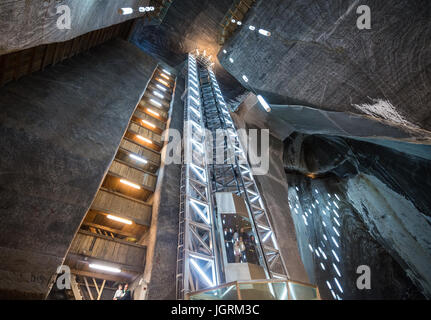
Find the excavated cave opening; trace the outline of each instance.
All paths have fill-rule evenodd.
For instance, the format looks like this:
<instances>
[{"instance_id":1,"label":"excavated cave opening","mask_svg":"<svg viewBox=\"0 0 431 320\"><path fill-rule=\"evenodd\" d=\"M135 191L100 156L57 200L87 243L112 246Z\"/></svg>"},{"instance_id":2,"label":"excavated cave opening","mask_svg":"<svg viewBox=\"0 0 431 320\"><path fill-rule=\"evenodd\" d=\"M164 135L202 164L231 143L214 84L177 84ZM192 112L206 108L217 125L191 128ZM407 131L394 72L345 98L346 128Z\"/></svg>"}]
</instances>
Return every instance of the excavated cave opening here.
<instances>
[{"instance_id":1,"label":"excavated cave opening","mask_svg":"<svg viewBox=\"0 0 431 320\"><path fill-rule=\"evenodd\" d=\"M283 161L289 188L289 204L294 222L301 257L311 282L318 284L323 299L422 299L430 297L431 283L429 272L431 268L431 222L430 213L431 201L427 192L431 186L431 164L428 160L374 144L341 137L293 133L284 143ZM360 275L356 270L361 265L369 266L371 273L371 289L358 289L357 280Z\"/></svg>"}]
</instances>

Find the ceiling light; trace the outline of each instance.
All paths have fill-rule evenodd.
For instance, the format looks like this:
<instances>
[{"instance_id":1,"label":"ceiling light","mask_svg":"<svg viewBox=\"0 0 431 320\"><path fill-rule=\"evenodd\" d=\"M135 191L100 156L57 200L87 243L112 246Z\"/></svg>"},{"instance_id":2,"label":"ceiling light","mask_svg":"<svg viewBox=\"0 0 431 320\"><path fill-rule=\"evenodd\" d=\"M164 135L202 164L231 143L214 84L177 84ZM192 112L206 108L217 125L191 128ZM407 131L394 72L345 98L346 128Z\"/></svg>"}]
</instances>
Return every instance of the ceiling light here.
<instances>
[{"instance_id":1,"label":"ceiling light","mask_svg":"<svg viewBox=\"0 0 431 320\"><path fill-rule=\"evenodd\" d=\"M223 53L226 54L228 52L224 49L223 48Z\"/></svg>"},{"instance_id":2,"label":"ceiling light","mask_svg":"<svg viewBox=\"0 0 431 320\"><path fill-rule=\"evenodd\" d=\"M150 144L154 143L151 141L151 140L140 135L136 135L137 138L146 142Z\"/></svg>"},{"instance_id":3,"label":"ceiling light","mask_svg":"<svg viewBox=\"0 0 431 320\"><path fill-rule=\"evenodd\" d=\"M233 23L236 23L236 20L235 19L231 19L232 24Z\"/></svg>"},{"instance_id":4,"label":"ceiling light","mask_svg":"<svg viewBox=\"0 0 431 320\"><path fill-rule=\"evenodd\" d=\"M249 29L253 31L256 29L254 26L249 26Z\"/></svg>"},{"instance_id":5,"label":"ceiling light","mask_svg":"<svg viewBox=\"0 0 431 320\"><path fill-rule=\"evenodd\" d=\"M131 14L133 13L133 9L128 7L124 8L120 8L118 11L120 14L125 15Z\"/></svg>"},{"instance_id":6,"label":"ceiling light","mask_svg":"<svg viewBox=\"0 0 431 320\"><path fill-rule=\"evenodd\" d=\"M128 155L133 159L139 162L146 163L148 163L148 161L136 155L132 154Z\"/></svg>"},{"instance_id":7,"label":"ceiling light","mask_svg":"<svg viewBox=\"0 0 431 320\"><path fill-rule=\"evenodd\" d=\"M263 29L259 29L259 33L265 36L269 36L267 37L271 36L271 32L268 31Z\"/></svg>"},{"instance_id":8,"label":"ceiling light","mask_svg":"<svg viewBox=\"0 0 431 320\"><path fill-rule=\"evenodd\" d=\"M161 73L161 76L168 80L170 80L170 77L167 75L163 73Z\"/></svg>"},{"instance_id":9,"label":"ceiling light","mask_svg":"<svg viewBox=\"0 0 431 320\"><path fill-rule=\"evenodd\" d=\"M162 69L163 72L169 75L170 75L172 74L168 71L164 69Z\"/></svg>"},{"instance_id":10,"label":"ceiling light","mask_svg":"<svg viewBox=\"0 0 431 320\"><path fill-rule=\"evenodd\" d=\"M100 270L105 271L116 273L120 273L121 271L121 269L116 268L103 265L97 264L90 264L89 267L91 268Z\"/></svg>"},{"instance_id":11,"label":"ceiling light","mask_svg":"<svg viewBox=\"0 0 431 320\"><path fill-rule=\"evenodd\" d=\"M237 21L237 25L242 25L242 22L241 21Z\"/></svg>"},{"instance_id":12,"label":"ceiling light","mask_svg":"<svg viewBox=\"0 0 431 320\"><path fill-rule=\"evenodd\" d=\"M231 58L229 58L229 61L232 63L235 61Z\"/></svg>"},{"instance_id":13,"label":"ceiling light","mask_svg":"<svg viewBox=\"0 0 431 320\"><path fill-rule=\"evenodd\" d=\"M156 80L158 81L167 87L169 87L169 84L165 81L163 79L157 78Z\"/></svg>"},{"instance_id":14,"label":"ceiling light","mask_svg":"<svg viewBox=\"0 0 431 320\"><path fill-rule=\"evenodd\" d=\"M271 111L271 107L269 105L261 95L258 95L257 97L259 101L266 111L269 112Z\"/></svg>"},{"instance_id":15,"label":"ceiling light","mask_svg":"<svg viewBox=\"0 0 431 320\"><path fill-rule=\"evenodd\" d=\"M133 222L131 220L125 219L115 216L111 215L107 215L107 218L111 220L112 220L126 224L131 225Z\"/></svg>"},{"instance_id":16,"label":"ceiling light","mask_svg":"<svg viewBox=\"0 0 431 320\"><path fill-rule=\"evenodd\" d=\"M130 182L124 179L121 179L120 182L131 187L139 190L140 189L142 188L138 185Z\"/></svg>"},{"instance_id":17,"label":"ceiling light","mask_svg":"<svg viewBox=\"0 0 431 320\"><path fill-rule=\"evenodd\" d=\"M165 92L167 91L167 88L164 87L158 84L157 83L156 87L161 90Z\"/></svg>"},{"instance_id":18,"label":"ceiling light","mask_svg":"<svg viewBox=\"0 0 431 320\"><path fill-rule=\"evenodd\" d=\"M158 117L161 115L159 113L154 111L154 110L147 108L146 110L150 113Z\"/></svg>"},{"instance_id":19,"label":"ceiling light","mask_svg":"<svg viewBox=\"0 0 431 320\"><path fill-rule=\"evenodd\" d=\"M153 94L158 97L162 99L164 99L164 97L161 93L157 91L153 91Z\"/></svg>"},{"instance_id":20,"label":"ceiling light","mask_svg":"<svg viewBox=\"0 0 431 320\"><path fill-rule=\"evenodd\" d=\"M249 81L247 77L244 75L242 77L245 82L248 82Z\"/></svg>"},{"instance_id":21,"label":"ceiling light","mask_svg":"<svg viewBox=\"0 0 431 320\"><path fill-rule=\"evenodd\" d=\"M153 104L158 107L162 107L162 104L157 101L153 99L150 99L150 102Z\"/></svg>"},{"instance_id":22,"label":"ceiling light","mask_svg":"<svg viewBox=\"0 0 431 320\"><path fill-rule=\"evenodd\" d=\"M145 125L152 127L153 128L157 127L155 125L150 122L146 120L142 120L141 119L142 123L147 124Z\"/></svg>"}]
</instances>

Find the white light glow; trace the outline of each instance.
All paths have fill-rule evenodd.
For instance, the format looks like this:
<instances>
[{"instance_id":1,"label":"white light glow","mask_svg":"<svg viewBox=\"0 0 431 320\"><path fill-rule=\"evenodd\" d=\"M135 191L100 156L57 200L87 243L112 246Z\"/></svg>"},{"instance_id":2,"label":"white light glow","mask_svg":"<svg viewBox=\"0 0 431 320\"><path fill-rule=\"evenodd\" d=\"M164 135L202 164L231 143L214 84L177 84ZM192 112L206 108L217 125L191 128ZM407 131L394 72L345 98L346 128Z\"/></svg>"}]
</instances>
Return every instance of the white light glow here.
<instances>
[{"instance_id":1,"label":"white light glow","mask_svg":"<svg viewBox=\"0 0 431 320\"><path fill-rule=\"evenodd\" d=\"M254 26L249 26L249 28L252 32L253 31L256 29Z\"/></svg>"},{"instance_id":2,"label":"white light glow","mask_svg":"<svg viewBox=\"0 0 431 320\"><path fill-rule=\"evenodd\" d=\"M162 99L164 99L164 94L163 96L160 92L156 91L153 91L153 94L158 97Z\"/></svg>"},{"instance_id":3,"label":"white light glow","mask_svg":"<svg viewBox=\"0 0 431 320\"><path fill-rule=\"evenodd\" d=\"M223 53L226 54L227 54L227 52L224 48L223 50Z\"/></svg>"},{"instance_id":4,"label":"white light glow","mask_svg":"<svg viewBox=\"0 0 431 320\"><path fill-rule=\"evenodd\" d=\"M116 268L103 265L97 264L90 264L89 267L95 269L105 271L116 273L120 273L121 271L121 269Z\"/></svg>"},{"instance_id":5,"label":"white light glow","mask_svg":"<svg viewBox=\"0 0 431 320\"><path fill-rule=\"evenodd\" d=\"M236 23L236 20L235 19L231 19L232 24L233 23Z\"/></svg>"},{"instance_id":6,"label":"white light glow","mask_svg":"<svg viewBox=\"0 0 431 320\"><path fill-rule=\"evenodd\" d=\"M237 25L240 25L238 26L242 25L242 22L241 21L237 21Z\"/></svg>"},{"instance_id":7,"label":"white light glow","mask_svg":"<svg viewBox=\"0 0 431 320\"><path fill-rule=\"evenodd\" d=\"M168 75L171 75L171 73L165 69L162 69L162 71Z\"/></svg>"},{"instance_id":8,"label":"white light glow","mask_svg":"<svg viewBox=\"0 0 431 320\"><path fill-rule=\"evenodd\" d=\"M338 263L339 261L340 263L340 261L337 255L334 250L331 250L334 256Z\"/></svg>"},{"instance_id":9,"label":"white light glow","mask_svg":"<svg viewBox=\"0 0 431 320\"><path fill-rule=\"evenodd\" d=\"M167 75L163 73L161 73L161 76L167 80L168 80L172 79Z\"/></svg>"},{"instance_id":10,"label":"white light glow","mask_svg":"<svg viewBox=\"0 0 431 320\"><path fill-rule=\"evenodd\" d=\"M168 91L166 90L168 89L164 87L158 84L157 83L156 87L164 92Z\"/></svg>"},{"instance_id":11,"label":"white light glow","mask_svg":"<svg viewBox=\"0 0 431 320\"><path fill-rule=\"evenodd\" d=\"M259 33L265 36L269 36L267 37L271 36L271 32L268 31L263 29L259 29Z\"/></svg>"},{"instance_id":12,"label":"white light glow","mask_svg":"<svg viewBox=\"0 0 431 320\"><path fill-rule=\"evenodd\" d=\"M147 143L152 144L153 142L151 140L140 135L136 135L137 138Z\"/></svg>"},{"instance_id":13,"label":"white light glow","mask_svg":"<svg viewBox=\"0 0 431 320\"><path fill-rule=\"evenodd\" d=\"M260 95L257 96L257 97L259 101L266 111L269 112L271 111L271 108L264 98Z\"/></svg>"},{"instance_id":14,"label":"white light glow","mask_svg":"<svg viewBox=\"0 0 431 320\"><path fill-rule=\"evenodd\" d=\"M156 126L150 122L146 120L141 120L142 122L143 123L150 127L155 128L156 128Z\"/></svg>"},{"instance_id":15,"label":"white light glow","mask_svg":"<svg viewBox=\"0 0 431 320\"><path fill-rule=\"evenodd\" d=\"M154 105L158 107L162 107L162 104L159 102L153 99L150 99L150 102Z\"/></svg>"},{"instance_id":16,"label":"white light glow","mask_svg":"<svg viewBox=\"0 0 431 320\"><path fill-rule=\"evenodd\" d=\"M136 155L132 154L128 155L131 156L129 157L139 162L146 163L144 164L148 163L148 161Z\"/></svg>"},{"instance_id":17,"label":"white light glow","mask_svg":"<svg viewBox=\"0 0 431 320\"><path fill-rule=\"evenodd\" d=\"M233 58L229 58L229 60L231 63L235 63L234 62Z\"/></svg>"},{"instance_id":18,"label":"white light glow","mask_svg":"<svg viewBox=\"0 0 431 320\"><path fill-rule=\"evenodd\" d=\"M150 113L158 117L161 115L157 112L151 109L147 108L146 110Z\"/></svg>"},{"instance_id":19,"label":"white light glow","mask_svg":"<svg viewBox=\"0 0 431 320\"><path fill-rule=\"evenodd\" d=\"M125 219L115 216L111 215L107 215L107 217L108 219L123 223L129 225L131 225L133 222L131 220Z\"/></svg>"},{"instance_id":20,"label":"white light glow","mask_svg":"<svg viewBox=\"0 0 431 320\"><path fill-rule=\"evenodd\" d=\"M139 185L135 184L124 179L121 179L120 182L133 188L140 190L142 188Z\"/></svg>"},{"instance_id":21,"label":"white light glow","mask_svg":"<svg viewBox=\"0 0 431 320\"><path fill-rule=\"evenodd\" d=\"M335 194L335 196L337 199L337 200L341 201L340 200L337 194Z\"/></svg>"},{"instance_id":22,"label":"white light glow","mask_svg":"<svg viewBox=\"0 0 431 320\"><path fill-rule=\"evenodd\" d=\"M124 7L126 8L120 8L119 11L120 14L125 15L131 14L133 13L133 9L128 7Z\"/></svg>"},{"instance_id":23,"label":"white light glow","mask_svg":"<svg viewBox=\"0 0 431 320\"><path fill-rule=\"evenodd\" d=\"M334 278L334 280L337 285L337 286L341 293L343 293L343 290L340 284L336 278Z\"/></svg>"},{"instance_id":24,"label":"white light glow","mask_svg":"<svg viewBox=\"0 0 431 320\"><path fill-rule=\"evenodd\" d=\"M249 81L247 77L248 76L243 75L242 77L245 82L248 82Z\"/></svg>"},{"instance_id":25,"label":"white light glow","mask_svg":"<svg viewBox=\"0 0 431 320\"><path fill-rule=\"evenodd\" d=\"M340 272L336 265L333 263L333 266L335 270L339 277L341 277L341 273Z\"/></svg>"},{"instance_id":26,"label":"white light glow","mask_svg":"<svg viewBox=\"0 0 431 320\"><path fill-rule=\"evenodd\" d=\"M333 226L333 229L335 233L336 233L339 238L340 236L340 235L336 228Z\"/></svg>"},{"instance_id":27,"label":"white light glow","mask_svg":"<svg viewBox=\"0 0 431 320\"><path fill-rule=\"evenodd\" d=\"M326 270L324 264L322 263L320 263L321 268L324 270Z\"/></svg>"},{"instance_id":28,"label":"white light glow","mask_svg":"<svg viewBox=\"0 0 431 320\"><path fill-rule=\"evenodd\" d=\"M157 78L156 80L161 83L167 87L169 87L169 84L165 81L163 79Z\"/></svg>"},{"instance_id":29,"label":"white light glow","mask_svg":"<svg viewBox=\"0 0 431 320\"><path fill-rule=\"evenodd\" d=\"M334 237L331 237L332 241L333 241L337 248L339 248L339 246L337 242Z\"/></svg>"}]
</instances>

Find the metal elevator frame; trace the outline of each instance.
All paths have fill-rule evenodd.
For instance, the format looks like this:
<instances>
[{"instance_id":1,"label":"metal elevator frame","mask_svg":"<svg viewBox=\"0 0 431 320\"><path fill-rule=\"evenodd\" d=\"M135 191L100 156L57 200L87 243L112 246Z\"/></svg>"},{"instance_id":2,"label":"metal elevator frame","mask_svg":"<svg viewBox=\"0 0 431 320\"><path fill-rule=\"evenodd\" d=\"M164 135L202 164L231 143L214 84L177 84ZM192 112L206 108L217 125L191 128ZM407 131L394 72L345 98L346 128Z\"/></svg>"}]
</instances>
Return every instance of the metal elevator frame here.
<instances>
[{"instance_id":1,"label":"metal elevator frame","mask_svg":"<svg viewBox=\"0 0 431 320\"><path fill-rule=\"evenodd\" d=\"M215 192L234 192L245 200L251 219L252 228L258 242L258 249L267 277L273 279L285 279L289 278L286 266L277 244L276 238L242 145L212 69L205 63L199 63L200 56L189 54L188 59L187 88L187 98L185 102L183 163L181 179L181 195L177 263L177 299L184 299L185 294L219 285L224 280L220 258L220 249L217 245L216 207Z\"/></svg>"}]
</instances>

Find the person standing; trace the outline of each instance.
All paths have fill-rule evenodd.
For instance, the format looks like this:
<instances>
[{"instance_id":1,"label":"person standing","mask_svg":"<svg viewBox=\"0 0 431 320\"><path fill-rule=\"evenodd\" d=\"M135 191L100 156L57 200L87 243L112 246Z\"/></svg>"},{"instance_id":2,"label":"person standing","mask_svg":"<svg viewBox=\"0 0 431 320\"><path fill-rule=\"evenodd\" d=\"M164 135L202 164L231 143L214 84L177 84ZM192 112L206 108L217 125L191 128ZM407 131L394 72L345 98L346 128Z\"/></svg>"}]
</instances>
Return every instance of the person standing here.
<instances>
[{"instance_id":1,"label":"person standing","mask_svg":"<svg viewBox=\"0 0 431 320\"><path fill-rule=\"evenodd\" d=\"M240 235L238 242L239 242L239 246L240 252L241 262L245 263L247 262L246 253L246 247L244 243L243 239Z\"/></svg>"},{"instance_id":2,"label":"person standing","mask_svg":"<svg viewBox=\"0 0 431 320\"><path fill-rule=\"evenodd\" d=\"M120 300L132 300L132 297L131 292L128 287L128 284L125 284L124 289L124 293Z\"/></svg>"},{"instance_id":3,"label":"person standing","mask_svg":"<svg viewBox=\"0 0 431 320\"><path fill-rule=\"evenodd\" d=\"M122 284L119 284L117 289L114 295L113 300L118 300L122 298L120 297L122 297L124 293L123 292L123 288Z\"/></svg>"},{"instance_id":4,"label":"person standing","mask_svg":"<svg viewBox=\"0 0 431 320\"><path fill-rule=\"evenodd\" d=\"M233 236L232 232L229 231L228 228L224 228L224 239L226 248L227 260L228 263L233 263L235 258L234 259L233 244Z\"/></svg>"},{"instance_id":5,"label":"person standing","mask_svg":"<svg viewBox=\"0 0 431 320\"><path fill-rule=\"evenodd\" d=\"M239 240L236 240L234 243L234 251L235 259L235 263L239 263L241 258L241 251L240 247Z\"/></svg>"}]
</instances>

